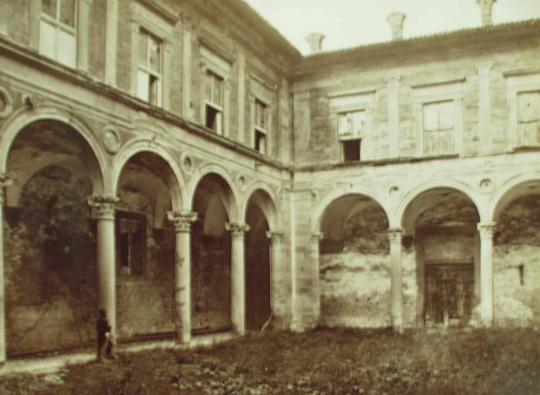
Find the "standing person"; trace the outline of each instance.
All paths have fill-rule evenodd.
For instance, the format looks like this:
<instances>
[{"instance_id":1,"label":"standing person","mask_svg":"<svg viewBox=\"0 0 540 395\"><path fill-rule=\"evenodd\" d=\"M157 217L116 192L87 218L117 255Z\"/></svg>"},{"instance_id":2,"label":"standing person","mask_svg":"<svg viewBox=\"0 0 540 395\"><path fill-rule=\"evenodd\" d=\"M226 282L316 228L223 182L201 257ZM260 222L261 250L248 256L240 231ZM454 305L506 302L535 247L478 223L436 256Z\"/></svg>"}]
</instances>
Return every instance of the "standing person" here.
<instances>
[{"instance_id":1,"label":"standing person","mask_svg":"<svg viewBox=\"0 0 540 395\"><path fill-rule=\"evenodd\" d=\"M112 353L111 334L111 327L108 322L105 309L99 309L98 314L98 318L96 322L97 342L97 358L98 362L103 362L106 355L110 357Z\"/></svg>"}]
</instances>

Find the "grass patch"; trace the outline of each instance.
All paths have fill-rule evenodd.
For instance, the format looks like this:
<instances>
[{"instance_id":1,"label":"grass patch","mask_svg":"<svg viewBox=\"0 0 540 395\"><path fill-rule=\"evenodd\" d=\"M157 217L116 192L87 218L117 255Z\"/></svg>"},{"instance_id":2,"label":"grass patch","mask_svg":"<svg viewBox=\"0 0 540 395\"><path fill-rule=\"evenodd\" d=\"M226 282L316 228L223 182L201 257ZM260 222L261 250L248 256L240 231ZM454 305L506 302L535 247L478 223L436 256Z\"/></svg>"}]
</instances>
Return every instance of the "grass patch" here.
<instances>
[{"instance_id":1,"label":"grass patch","mask_svg":"<svg viewBox=\"0 0 540 395\"><path fill-rule=\"evenodd\" d=\"M119 359L109 364L92 363L71 367L55 376L37 376L21 375L4 378L0 384L0 393L13 394L35 393L42 394L284 394L484 394L536 395L540 393L540 332L530 329L453 331L430 333L423 331L411 331L399 336L385 330L317 330L303 335L280 332L250 335L217 346L210 350L204 349L186 351L160 350L121 355Z\"/></svg>"}]
</instances>

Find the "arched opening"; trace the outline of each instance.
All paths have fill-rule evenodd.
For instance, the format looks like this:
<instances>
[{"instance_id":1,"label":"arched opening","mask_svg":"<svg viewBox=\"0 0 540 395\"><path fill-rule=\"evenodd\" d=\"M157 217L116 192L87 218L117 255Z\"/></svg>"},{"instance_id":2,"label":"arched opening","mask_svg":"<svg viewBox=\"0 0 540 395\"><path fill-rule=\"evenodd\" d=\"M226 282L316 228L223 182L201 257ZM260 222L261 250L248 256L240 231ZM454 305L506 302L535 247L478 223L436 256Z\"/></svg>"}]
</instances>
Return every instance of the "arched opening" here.
<instances>
[{"instance_id":1,"label":"arched opening","mask_svg":"<svg viewBox=\"0 0 540 395\"><path fill-rule=\"evenodd\" d=\"M270 242L268 235L270 228L264 209L271 205L271 201L267 194L261 191L256 191L250 198L248 202L246 214L246 221L250 229L246 236L245 252L246 276L246 328L249 330L260 330L267 323L271 316L271 267Z\"/></svg>"},{"instance_id":2,"label":"arched opening","mask_svg":"<svg viewBox=\"0 0 540 395\"><path fill-rule=\"evenodd\" d=\"M334 327L386 327L391 325L390 314L390 297L391 291L388 232L388 220L384 209L372 199L362 195L347 195L332 202L325 210L320 227L323 237L320 243L320 282L321 306L320 325Z\"/></svg>"},{"instance_id":3,"label":"arched opening","mask_svg":"<svg viewBox=\"0 0 540 395\"><path fill-rule=\"evenodd\" d=\"M224 225L230 221L230 210L234 203L231 189L223 178L216 174L208 174L198 184L194 194L193 209L198 215L197 221L193 224L191 241L192 257L192 331L194 334L224 331L231 329L231 237Z\"/></svg>"},{"instance_id":4,"label":"arched opening","mask_svg":"<svg viewBox=\"0 0 540 395\"><path fill-rule=\"evenodd\" d=\"M436 188L424 192L415 197L407 207L402 220L405 233L404 244L409 247L403 256L404 309L408 314L403 315L412 318L416 316L417 324L429 326L460 326L467 325L473 317L474 307L480 302L480 244L477 229L479 214L475 205L468 196L461 192L450 188Z\"/></svg>"},{"instance_id":5,"label":"arched opening","mask_svg":"<svg viewBox=\"0 0 540 395\"><path fill-rule=\"evenodd\" d=\"M501 198L496 207L494 219L497 225L494 240L493 263L495 297L494 298L495 322L500 325L527 326L540 324L540 179L523 183L511 189Z\"/></svg>"},{"instance_id":6,"label":"arched opening","mask_svg":"<svg viewBox=\"0 0 540 395\"><path fill-rule=\"evenodd\" d=\"M173 226L167 219L167 212L173 209L173 191L178 190L178 182L169 164L158 155L150 152L140 152L131 157L127 162L121 172L117 188L120 201L116 211L116 238L118 335L122 338L134 338L166 336L174 332L174 324L175 232Z\"/></svg>"},{"instance_id":7,"label":"arched opening","mask_svg":"<svg viewBox=\"0 0 540 395\"><path fill-rule=\"evenodd\" d=\"M102 193L103 184L98 162L91 148L81 135L69 125L57 121L41 120L30 124L20 131L11 147L7 163L7 170L15 176L15 183L7 191L4 226L7 348L8 357L69 350L92 344L95 340L95 319L97 306L96 289L96 244L95 223L91 218L87 201L91 195Z\"/></svg>"}]
</instances>

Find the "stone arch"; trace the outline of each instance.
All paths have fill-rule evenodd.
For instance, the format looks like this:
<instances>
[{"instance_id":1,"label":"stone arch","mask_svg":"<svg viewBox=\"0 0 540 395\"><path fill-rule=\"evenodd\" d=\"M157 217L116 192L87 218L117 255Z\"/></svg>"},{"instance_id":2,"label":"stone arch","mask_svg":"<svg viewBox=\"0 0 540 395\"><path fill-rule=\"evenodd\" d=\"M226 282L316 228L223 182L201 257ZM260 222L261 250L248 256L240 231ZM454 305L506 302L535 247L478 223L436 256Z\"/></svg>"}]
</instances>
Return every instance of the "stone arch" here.
<instances>
[{"instance_id":1,"label":"stone arch","mask_svg":"<svg viewBox=\"0 0 540 395\"><path fill-rule=\"evenodd\" d=\"M281 222L274 195L270 189L264 183L257 183L252 186L246 194L246 198L241 211L243 214L243 222L246 222L247 211L252 198L265 215L271 232L279 231Z\"/></svg>"},{"instance_id":2,"label":"stone arch","mask_svg":"<svg viewBox=\"0 0 540 395\"><path fill-rule=\"evenodd\" d=\"M5 122L0 133L0 172L4 173L8 171L8 164L9 156L13 144L20 132L33 123L39 121L56 121L66 125L75 131L83 138L90 148L97 161L99 174L92 179L95 194L107 193L107 186L110 185L109 180L110 175L108 162L105 154L90 127L83 121L71 113L55 107L40 107L30 112L25 109L17 111Z\"/></svg>"},{"instance_id":3,"label":"stone arch","mask_svg":"<svg viewBox=\"0 0 540 395\"><path fill-rule=\"evenodd\" d=\"M123 169L130 159L136 155L142 153L148 153L155 154L166 162L174 175L171 187L172 197L172 209L177 210L184 209L187 203L185 188L185 184L180 169L172 155L161 145L152 140L144 139L137 139L129 142L120 150L116 156L112 166L111 184L110 189L114 197L118 192L118 186Z\"/></svg>"},{"instance_id":4,"label":"stone arch","mask_svg":"<svg viewBox=\"0 0 540 395\"><path fill-rule=\"evenodd\" d=\"M312 215L311 230L312 234L319 234L324 215L328 207L330 207L332 203L344 197L351 195L359 195L368 198L378 204L383 210L390 224L390 212L385 202L377 196L364 188L342 188L334 191L329 194L323 199L321 200L315 208Z\"/></svg>"},{"instance_id":5,"label":"stone arch","mask_svg":"<svg viewBox=\"0 0 540 395\"><path fill-rule=\"evenodd\" d=\"M496 221L503 210L509 204L515 199L529 192L531 188L536 188L536 186L540 184L540 173L532 173L530 174L518 175L507 180L497 191L489 202L487 213L488 214L487 219L490 221Z\"/></svg>"},{"instance_id":6,"label":"stone arch","mask_svg":"<svg viewBox=\"0 0 540 395\"><path fill-rule=\"evenodd\" d=\"M486 218L485 211L485 205L470 186L463 182L454 180L444 180L442 181L436 181L425 183L415 187L407 193L393 211L392 216L389 217L390 227L403 227L405 214L411 203L419 196L426 192L437 189L447 189L459 192L466 196L475 206L481 221L482 221Z\"/></svg>"},{"instance_id":7,"label":"stone arch","mask_svg":"<svg viewBox=\"0 0 540 395\"><path fill-rule=\"evenodd\" d=\"M189 209L193 209L194 205L195 197L198 187L207 176L214 175L221 179L227 187L228 191L224 191L226 196L224 196L225 200L224 203L230 222L235 222L241 220L239 213L240 201L239 194L231 178L224 168L214 164L204 166L200 169L199 174L190 181L188 188L189 203L190 205Z\"/></svg>"}]
</instances>

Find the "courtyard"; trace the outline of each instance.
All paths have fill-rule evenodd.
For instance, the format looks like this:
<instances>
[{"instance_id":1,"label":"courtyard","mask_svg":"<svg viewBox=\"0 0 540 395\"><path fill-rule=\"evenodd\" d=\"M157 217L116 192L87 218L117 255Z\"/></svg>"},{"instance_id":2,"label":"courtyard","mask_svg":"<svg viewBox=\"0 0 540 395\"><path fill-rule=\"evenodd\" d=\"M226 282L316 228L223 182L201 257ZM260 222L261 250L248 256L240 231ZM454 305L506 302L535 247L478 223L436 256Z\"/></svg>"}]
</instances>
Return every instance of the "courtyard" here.
<instances>
[{"instance_id":1,"label":"courtyard","mask_svg":"<svg viewBox=\"0 0 540 395\"><path fill-rule=\"evenodd\" d=\"M520 329L407 331L401 336L387 330L338 330L322 329L303 334L280 332L257 333L223 343L209 349L181 350L156 350L125 354L120 353L119 358L104 364L91 363L71 366L58 372L41 375L17 375L4 377L0 383L0 393L5 394L394 394L508 394L519 395L540 393L540 330Z\"/></svg>"}]
</instances>

